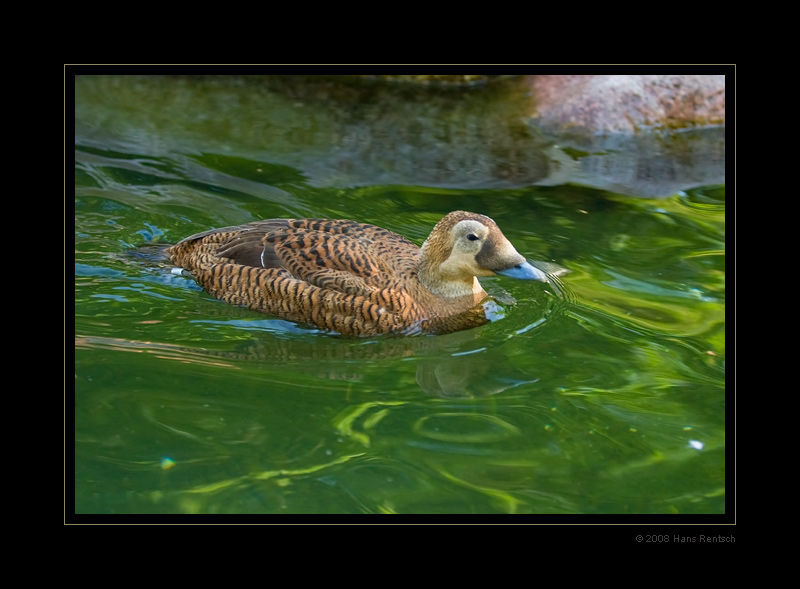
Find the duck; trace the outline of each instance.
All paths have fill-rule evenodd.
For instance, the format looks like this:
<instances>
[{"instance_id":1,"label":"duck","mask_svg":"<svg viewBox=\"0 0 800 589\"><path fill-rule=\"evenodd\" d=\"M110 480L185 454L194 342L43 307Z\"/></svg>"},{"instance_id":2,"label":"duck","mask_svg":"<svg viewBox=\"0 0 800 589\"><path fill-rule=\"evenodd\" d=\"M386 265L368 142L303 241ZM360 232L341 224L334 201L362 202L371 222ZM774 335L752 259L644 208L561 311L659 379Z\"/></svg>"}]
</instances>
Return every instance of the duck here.
<instances>
[{"instance_id":1,"label":"duck","mask_svg":"<svg viewBox=\"0 0 800 589\"><path fill-rule=\"evenodd\" d=\"M483 302L489 298L477 277L498 275L517 279L547 282L547 275L525 260L488 215L454 210L441 219L421 246L394 232L375 225L343 219L270 219L204 231L190 236L165 250L175 273L191 276L206 292L220 300L345 336L441 334L472 328L489 322Z\"/></svg>"}]
</instances>

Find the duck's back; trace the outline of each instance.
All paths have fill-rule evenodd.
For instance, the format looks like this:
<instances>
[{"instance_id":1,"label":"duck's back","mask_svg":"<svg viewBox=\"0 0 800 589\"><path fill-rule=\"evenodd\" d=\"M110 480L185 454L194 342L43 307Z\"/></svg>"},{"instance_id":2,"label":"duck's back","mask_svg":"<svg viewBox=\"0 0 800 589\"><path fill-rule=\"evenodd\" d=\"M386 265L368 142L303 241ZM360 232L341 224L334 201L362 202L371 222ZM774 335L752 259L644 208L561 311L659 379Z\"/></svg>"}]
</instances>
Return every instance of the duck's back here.
<instances>
[{"instance_id":1,"label":"duck's back","mask_svg":"<svg viewBox=\"0 0 800 589\"><path fill-rule=\"evenodd\" d=\"M168 250L172 262L190 272L204 289L221 300L348 335L368 335L390 332L412 332L425 329L421 324L441 313L435 309L437 302L418 281L419 248L402 236L377 226L344 220L296 219L271 219L239 226L222 228L197 234L185 239Z\"/></svg>"}]
</instances>

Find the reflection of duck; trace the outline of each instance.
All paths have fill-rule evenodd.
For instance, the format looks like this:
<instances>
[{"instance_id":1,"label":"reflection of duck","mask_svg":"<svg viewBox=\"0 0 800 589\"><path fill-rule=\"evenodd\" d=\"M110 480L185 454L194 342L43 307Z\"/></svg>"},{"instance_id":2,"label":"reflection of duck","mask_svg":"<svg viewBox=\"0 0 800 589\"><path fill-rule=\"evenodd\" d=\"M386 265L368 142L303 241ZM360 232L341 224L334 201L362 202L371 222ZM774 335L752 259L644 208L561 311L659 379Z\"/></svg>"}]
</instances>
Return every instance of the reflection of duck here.
<instances>
[{"instance_id":1,"label":"reflection of duck","mask_svg":"<svg viewBox=\"0 0 800 589\"><path fill-rule=\"evenodd\" d=\"M487 295L475 277L499 274L516 278L547 281L547 275L532 266L519 254L490 217L458 210L443 217L420 248L398 234L375 226L344 220L304 219L273 219L203 232L189 237L168 249L170 261L190 273L207 292L222 300L345 335L373 335L383 333L445 333L470 328L487 322L481 303Z\"/></svg>"},{"instance_id":2,"label":"reflection of duck","mask_svg":"<svg viewBox=\"0 0 800 589\"><path fill-rule=\"evenodd\" d=\"M537 367L529 364L519 368L510 360L508 351L501 343L509 341L506 335L496 334L496 345L486 345L487 339L475 330L463 331L436 338L375 338L366 345L359 341L340 338L322 338L302 333L279 320L231 321L223 314L223 321L207 321L216 328L231 333L245 323L276 337L257 337L237 342L233 339L226 339L220 344L184 345L155 341L76 335L75 350L117 350L134 351L153 356L162 361L205 367L212 366L233 376L243 367L262 382L280 383L276 390L284 390L284 386L304 388L334 393L350 391L349 386L335 383L360 383L358 390L379 393L413 390L413 380L426 394L438 397L487 397L537 380ZM280 336L280 329L290 330Z\"/></svg>"}]
</instances>

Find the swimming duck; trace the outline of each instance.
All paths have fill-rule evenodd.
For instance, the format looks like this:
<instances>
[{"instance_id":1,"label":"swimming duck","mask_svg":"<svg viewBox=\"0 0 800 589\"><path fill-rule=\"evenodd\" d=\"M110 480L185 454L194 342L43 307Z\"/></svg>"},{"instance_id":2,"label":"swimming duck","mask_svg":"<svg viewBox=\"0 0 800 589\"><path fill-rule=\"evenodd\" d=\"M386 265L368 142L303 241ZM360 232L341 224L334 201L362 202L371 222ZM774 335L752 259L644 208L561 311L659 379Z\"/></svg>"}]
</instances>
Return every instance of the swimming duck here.
<instances>
[{"instance_id":1,"label":"swimming duck","mask_svg":"<svg viewBox=\"0 0 800 589\"><path fill-rule=\"evenodd\" d=\"M488 216L455 210L438 222L421 248L394 232L369 224L345 220L313 219L271 219L202 232L184 239L166 250L178 273L189 273L208 293L221 300L351 337L390 333L448 333L487 323L482 303L487 296L476 276L502 275L520 279L547 281L546 275L526 261Z\"/></svg>"}]
</instances>

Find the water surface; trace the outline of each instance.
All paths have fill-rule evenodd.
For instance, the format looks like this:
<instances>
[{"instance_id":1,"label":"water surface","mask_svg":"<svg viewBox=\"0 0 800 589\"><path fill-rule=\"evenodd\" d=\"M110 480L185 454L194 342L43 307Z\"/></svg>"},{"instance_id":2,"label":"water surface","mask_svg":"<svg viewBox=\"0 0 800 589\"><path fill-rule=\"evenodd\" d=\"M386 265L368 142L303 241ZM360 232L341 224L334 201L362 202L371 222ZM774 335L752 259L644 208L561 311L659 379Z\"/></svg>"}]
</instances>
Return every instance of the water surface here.
<instances>
[{"instance_id":1,"label":"water surface","mask_svg":"<svg viewBox=\"0 0 800 589\"><path fill-rule=\"evenodd\" d=\"M236 85L222 102L218 81L201 106L176 103L183 94L163 83L138 82L139 100L121 104L111 84L77 83L75 178L75 513L723 514L725 510L725 186L702 185L658 200L574 185L458 186L372 182L323 182L312 157L291 154L286 142L305 141L309 152L326 132L293 124L273 141L261 114L226 130L214 115L213 99L230 107L255 94ZM562 287L498 278L484 281L502 309L495 321L477 329L441 336L346 339L219 302L138 252L149 243L172 243L197 231L270 217L303 216L352 218L381 225L421 243L440 216L458 208L490 215L523 255L568 267ZM171 109L193 113L178 121L165 115Z\"/></svg>"}]
</instances>

